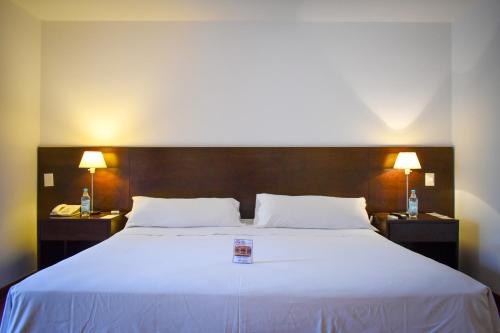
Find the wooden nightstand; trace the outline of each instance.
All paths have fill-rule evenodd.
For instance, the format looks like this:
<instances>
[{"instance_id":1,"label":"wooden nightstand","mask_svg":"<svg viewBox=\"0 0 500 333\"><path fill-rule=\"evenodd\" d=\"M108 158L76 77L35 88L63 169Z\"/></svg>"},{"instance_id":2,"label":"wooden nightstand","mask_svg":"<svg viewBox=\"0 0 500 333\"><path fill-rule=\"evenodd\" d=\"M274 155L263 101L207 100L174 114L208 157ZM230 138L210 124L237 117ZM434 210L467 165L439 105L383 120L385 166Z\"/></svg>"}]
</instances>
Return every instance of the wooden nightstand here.
<instances>
[{"instance_id":1,"label":"wooden nightstand","mask_svg":"<svg viewBox=\"0 0 500 333\"><path fill-rule=\"evenodd\" d=\"M458 269L459 229L459 221L455 219L442 219L423 213L418 215L417 219L397 220L387 219L387 213L377 213L374 217L373 225L379 229L381 234L390 240L416 252L456 269Z\"/></svg>"},{"instance_id":2,"label":"wooden nightstand","mask_svg":"<svg viewBox=\"0 0 500 333\"><path fill-rule=\"evenodd\" d=\"M38 269L43 269L94 245L108 238L117 232L123 229L125 223L125 219L123 214L110 218L102 218L111 213L102 213L87 218L83 218L78 215L70 217L50 217L38 220Z\"/></svg>"}]
</instances>

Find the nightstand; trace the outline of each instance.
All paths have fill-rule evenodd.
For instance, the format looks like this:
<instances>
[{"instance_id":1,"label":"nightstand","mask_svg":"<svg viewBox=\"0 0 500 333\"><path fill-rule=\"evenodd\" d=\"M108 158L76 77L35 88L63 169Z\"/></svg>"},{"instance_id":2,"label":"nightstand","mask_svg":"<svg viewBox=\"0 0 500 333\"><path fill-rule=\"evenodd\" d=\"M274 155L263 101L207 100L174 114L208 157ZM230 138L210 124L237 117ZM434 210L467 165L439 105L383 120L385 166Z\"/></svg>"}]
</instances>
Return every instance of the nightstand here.
<instances>
[{"instance_id":1,"label":"nightstand","mask_svg":"<svg viewBox=\"0 0 500 333\"><path fill-rule=\"evenodd\" d=\"M451 267L458 270L459 228L459 221L455 219L441 219L428 214L422 213L415 219L387 219L388 213L376 213L374 217L373 225L379 229L381 234L390 240L407 248Z\"/></svg>"},{"instance_id":2,"label":"nightstand","mask_svg":"<svg viewBox=\"0 0 500 333\"><path fill-rule=\"evenodd\" d=\"M117 232L123 229L125 222L124 214L120 214L111 218L104 217L111 213L103 213L86 218L79 215L68 217L49 217L38 220L38 269L43 269L94 245L108 238Z\"/></svg>"}]
</instances>

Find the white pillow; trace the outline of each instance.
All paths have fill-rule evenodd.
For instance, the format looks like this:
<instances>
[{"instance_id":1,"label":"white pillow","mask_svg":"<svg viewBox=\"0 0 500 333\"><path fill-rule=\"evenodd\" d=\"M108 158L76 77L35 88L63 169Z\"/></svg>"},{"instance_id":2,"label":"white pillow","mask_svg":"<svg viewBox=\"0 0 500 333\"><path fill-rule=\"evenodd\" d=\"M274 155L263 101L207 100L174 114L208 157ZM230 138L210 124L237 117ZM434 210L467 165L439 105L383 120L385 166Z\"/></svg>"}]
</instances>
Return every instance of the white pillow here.
<instances>
[{"instance_id":1,"label":"white pillow","mask_svg":"<svg viewBox=\"0 0 500 333\"><path fill-rule=\"evenodd\" d=\"M358 198L344 198L321 196L294 196L263 194L257 194L255 216L255 225L263 227L308 228L329 229L372 229L366 210L366 201L364 197Z\"/></svg>"},{"instance_id":2,"label":"white pillow","mask_svg":"<svg viewBox=\"0 0 500 333\"><path fill-rule=\"evenodd\" d=\"M155 198L140 196L135 196L133 199L133 207L127 223L127 227L193 227L226 226L241 226L239 208L239 202L231 198L205 198L183 199L175 199Z\"/></svg>"}]
</instances>

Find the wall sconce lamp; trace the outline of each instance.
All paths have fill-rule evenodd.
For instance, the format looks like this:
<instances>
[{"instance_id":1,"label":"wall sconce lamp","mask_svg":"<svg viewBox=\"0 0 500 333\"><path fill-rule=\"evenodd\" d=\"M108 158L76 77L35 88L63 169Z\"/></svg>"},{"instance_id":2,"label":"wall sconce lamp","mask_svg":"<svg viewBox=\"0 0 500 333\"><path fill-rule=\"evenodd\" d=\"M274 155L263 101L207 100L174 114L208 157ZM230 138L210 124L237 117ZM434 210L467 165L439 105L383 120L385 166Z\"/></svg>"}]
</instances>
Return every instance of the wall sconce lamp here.
<instances>
[{"instance_id":1,"label":"wall sconce lamp","mask_svg":"<svg viewBox=\"0 0 500 333\"><path fill-rule=\"evenodd\" d=\"M406 177L406 212L408 212L408 204L409 182L409 176L413 168L414 169L422 169L416 153L414 152L400 152L398 155L394 165L394 169L404 169Z\"/></svg>"},{"instance_id":2,"label":"wall sconce lamp","mask_svg":"<svg viewBox=\"0 0 500 333\"><path fill-rule=\"evenodd\" d=\"M78 168L87 168L90 173L91 177L91 214L96 214L100 212L94 212L94 189L93 191L94 183L94 174L96 168L107 168L107 166L103 156L102 152L98 151L84 151L81 161Z\"/></svg>"}]
</instances>

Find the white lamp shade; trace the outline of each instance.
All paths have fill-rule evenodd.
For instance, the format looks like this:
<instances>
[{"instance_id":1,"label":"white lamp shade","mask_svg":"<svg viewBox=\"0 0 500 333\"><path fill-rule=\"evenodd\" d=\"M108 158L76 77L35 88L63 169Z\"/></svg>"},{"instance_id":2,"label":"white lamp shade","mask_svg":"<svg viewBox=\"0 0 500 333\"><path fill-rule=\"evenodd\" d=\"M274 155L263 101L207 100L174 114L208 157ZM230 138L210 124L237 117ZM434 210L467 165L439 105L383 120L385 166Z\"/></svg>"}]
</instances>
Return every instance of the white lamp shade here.
<instances>
[{"instance_id":1,"label":"white lamp shade","mask_svg":"<svg viewBox=\"0 0 500 333\"><path fill-rule=\"evenodd\" d=\"M79 168L107 168L107 166L103 156L102 152L98 151L85 151L83 154L81 161L79 165Z\"/></svg>"},{"instance_id":2,"label":"white lamp shade","mask_svg":"<svg viewBox=\"0 0 500 333\"><path fill-rule=\"evenodd\" d=\"M414 152L400 152L398 155L394 165L395 170L396 169L406 169L404 170L413 169L421 169L421 166L416 153Z\"/></svg>"}]
</instances>

